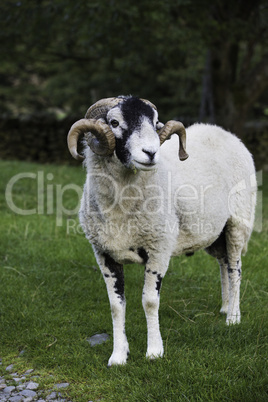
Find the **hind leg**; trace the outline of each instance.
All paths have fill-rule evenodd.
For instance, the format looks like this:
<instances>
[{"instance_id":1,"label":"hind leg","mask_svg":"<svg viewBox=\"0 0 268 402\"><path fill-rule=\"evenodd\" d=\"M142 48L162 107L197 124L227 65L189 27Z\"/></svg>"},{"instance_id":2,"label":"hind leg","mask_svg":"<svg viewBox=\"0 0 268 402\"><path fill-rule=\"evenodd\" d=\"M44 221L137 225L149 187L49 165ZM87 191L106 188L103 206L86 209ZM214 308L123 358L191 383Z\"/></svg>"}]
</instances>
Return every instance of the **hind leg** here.
<instances>
[{"instance_id":1,"label":"hind leg","mask_svg":"<svg viewBox=\"0 0 268 402\"><path fill-rule=\"evenodd\" d=\"M231 224L226 233L226 241L228 260L228 270L229 292L229 299L227 317L226 321L227 325L240 323L241 316L240 311L240 289L242 269L241 258L241 253L244 246L244 242L243 229L232 225Z\"/></svg>"},{"instance_id":2,"label":"hind leg","mask_svg":"<svg viewBox=\"0 0 268 402\"><path fill-rule=\"evenodd\" d=\"M228 313L229 297L229 289L228 268L229 266L228 261L226 243L226 227L224 227L218 239L210 246L206 250L210 255L216 258L220 266L221 284L222 302L222 306L220 311L223 315Z\"/></svg>"},{"instance_id":3,"label":"hind leg","mask_svg":"<svg viewBox=\"0 0 268 402\"><path fill-rule=\"evenodd\" d=\"M220 313L225 314L229 313L228 312L229 298L229 288L228 267L228 262L227 255L223 258L219 258L218 261L220 266L221 284L222 302L222 306L220 312Z\"/></svg>"},{"instance_id":4,"label":"hind leg","mask_svg":"<svg viewBox=\"0 0 268 402\"><path fill-rule=\"evenodd\" d=\"M241 318L240 309L240 295L241 273L241 254L239 257L237 254L236 258L230 258L230 263L228 268L229 290L229 299L227 317L226 322L228 325L232 324L236 324L240 323Z\"/></svg>"},{"instance_id":5,"label":"hind leg","mask_svg":"<svg viewBox=\"0 0 268 402\"><path fill-rule=\"evenodd\" d=\"M226 321L227 325L233 324L240 323L240 294L241 272L241 255L234 260L230 259L230 264L227 258L221 259L219 260L221 276L222 300L222 307L220 312L227 315ZM235 252L234 255L238 255Z\"/></svg>"},{"instance_id":6,"label":"hind leg","mask_svg":"<svg viewBox=\"0 0 268 402\"><path fill-rule=\"evenodd\" d=\"M217 258L220 266L222 294L222 304L221 313L227 313L227 317L226 321L227 325L239 323L240 321L240 296L241 270L241 253L244 248L249 236L248 232L248 228L229 220L227 223L218 239L210 246L205 250L211 255Z\"/></svg>"}]
</instances>

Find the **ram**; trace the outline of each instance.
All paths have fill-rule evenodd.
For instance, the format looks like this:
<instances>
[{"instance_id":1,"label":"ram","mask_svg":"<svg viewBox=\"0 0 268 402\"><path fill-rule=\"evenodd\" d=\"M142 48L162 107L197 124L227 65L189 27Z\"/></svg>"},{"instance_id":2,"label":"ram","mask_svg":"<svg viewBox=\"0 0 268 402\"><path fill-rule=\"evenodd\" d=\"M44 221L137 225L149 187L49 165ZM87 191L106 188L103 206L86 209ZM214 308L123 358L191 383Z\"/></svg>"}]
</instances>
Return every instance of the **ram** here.
<instances>
[{"instance_id":1,"label":"ram","mask_svg":"<svg viewBox=\"0 0 268 402\"><path fill-rule=\"evenodd\" d=\"M81 224L87 238L93 247L96 258L106 284L111 308L113 323L113 351L107 366L126 363L129 347L125 331L125 307L123 264L136 263L146 265L142 300L147 322L147 357L151 359L162 356L164 351L160 332L158 315L161 283L168 268L170 258L204 249L218 260L220 266L222 289L222 305L221 312L227 314L226 324L240 323L239 295L241 278L241 254L246 252L247 244L252 232L256 199L256 178L252 156L237 137L217 126L196 124L186 130L181 122L171 120L165 124L159 123L157 109L151 102L131 96L101 99L88 109L85 118L75 122L68 133L68 146L73 158L84 160L87 172L79 215ZM83 156L77 152L78 137L85 134Z\"/></svg>"}]
</instances>

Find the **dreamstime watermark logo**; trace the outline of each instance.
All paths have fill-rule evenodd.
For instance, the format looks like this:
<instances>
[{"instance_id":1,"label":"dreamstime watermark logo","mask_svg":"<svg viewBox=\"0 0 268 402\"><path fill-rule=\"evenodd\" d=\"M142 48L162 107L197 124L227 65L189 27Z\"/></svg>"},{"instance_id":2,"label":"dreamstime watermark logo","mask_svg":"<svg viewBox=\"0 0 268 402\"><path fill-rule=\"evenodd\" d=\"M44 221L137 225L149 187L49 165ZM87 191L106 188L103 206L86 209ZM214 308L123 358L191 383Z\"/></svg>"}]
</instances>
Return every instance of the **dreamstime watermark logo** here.
<instances>
[{"instance_id":1,"label":"dreamstime watermark logo","mask_svg":"<svg viewBox=\"0 0 268 402\"><path fill-rule=\"evenodd\" d=\"M253 224L254 215L244 208L244 198L248 197L248 202L254 205L255 194L257 190L257 204L255 216L254 230L260 232L262 228L262 191L257 188L262 185L262 171L257 173L257 182L254 175L235 183L228 193L218 194L222 186L217 183L211 183L204 185L195 186L191 184L184 184L174 188L174 183L171 172L167 172L167 176L163 186L149 183L142 187L132 183L122 186L111 177L102 173L96 173L87 176L86 187L97 186L99 200L101 200L102 216L113 213L122 216L122 222L114 221L101 222L101 228L96 220L96 230L102 230L116 238L125 233L126 235L135 232L152 233L156 231L168 231L172 233L183 230L198 234L212 233L214 229L209 220L210 216L220 214L222 209L228 208L229 216L233 216L236 220L251 228ZM35 173L29 172L19 173L11 178L7 184L5 193L6 203L10 210L19 215L27 216L36 214L43 215L55 215L56 225L60 226L67 225L67 233L83 233L84 229L75 218L78 213L83 190L78 184L71 183L63 185L56 183L52 173L45 174L42 170ZM30 183L36 190L34 200L30 201L27 206L23 201L21 196ZM93 203L87 203L87 213L92 216L101 214L99 208ZM174 216L174 210L180 216L184 216L184 221L180 221L180 228L177 221L172 221L169 216ZM157 216L165 217L161 221L161 227L159 227ZM146 215L150 220L139 220Z\"/></svg>"}]
</instances>

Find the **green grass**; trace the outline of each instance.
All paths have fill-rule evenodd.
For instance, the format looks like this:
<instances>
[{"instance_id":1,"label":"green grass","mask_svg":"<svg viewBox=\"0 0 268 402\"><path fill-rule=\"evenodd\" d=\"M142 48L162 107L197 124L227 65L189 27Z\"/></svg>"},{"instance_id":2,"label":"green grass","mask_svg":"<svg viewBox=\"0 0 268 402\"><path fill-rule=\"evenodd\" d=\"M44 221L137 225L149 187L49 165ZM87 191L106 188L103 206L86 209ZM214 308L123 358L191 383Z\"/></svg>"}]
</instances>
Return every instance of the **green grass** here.
<instances>
[{"instance_id":1,"label":"green grass","mask_svg":"<svg viewBox=\"0 0 268 402\"><path fill-rule=\"evenodd\" d=\"M247 256L243 258L243 276L241 294L242 323L238 326L227 327L223 316L219 314L221 302L219 270L216 261L201 251L190 258L183 256L172 260L162 288L160 314L161 330L165 346L165 358L152 362L145 360L146 344L146 324L141 302L143 282L143 268L138 266L127 266L125 270L127 306L126 328L131 352L127 366L106 368L107 362L112 350L112 327L108 299L104 282L98 269L90 246L82 233L68 232L68 219L72 219L73 228L77 221L75 210L69 217L67 211L77 206L78 198L76 191L67 188L62 198L60 191L67 184L74 183L82 188L86 173L79 167L53 166L1 161L0 166L1 171L0 216L0 355L3 364L0 368L0 375L6 374L5 367L14 362L16 372L21 373L30 368L34 368L36 374L40 374L39 386L48 391L57 382L69 382L70 386L61 394L73 401L234 401L268 401L267 344L268 339L267 320L268 212L268 177L264 176L263 195L263 229L261 233L254 232L249 247ZM43 211L30 215L19 215L8 208L5 195L6 185L15 174L26 172L36 173L44 172L44 186L37 186L36 178L22 178L14 184L12 201L17 208L32 209L37 207L37 200L43 198ZM89 336L103 332L110 334L110 341L92 348L86 340ZM62 217L58 215L58 223L62 220L62 226L57 226L57 212L56 207L61 202L67 212ZM47 191L53 202L47 200Z\"/></svg>"}]
</instances>

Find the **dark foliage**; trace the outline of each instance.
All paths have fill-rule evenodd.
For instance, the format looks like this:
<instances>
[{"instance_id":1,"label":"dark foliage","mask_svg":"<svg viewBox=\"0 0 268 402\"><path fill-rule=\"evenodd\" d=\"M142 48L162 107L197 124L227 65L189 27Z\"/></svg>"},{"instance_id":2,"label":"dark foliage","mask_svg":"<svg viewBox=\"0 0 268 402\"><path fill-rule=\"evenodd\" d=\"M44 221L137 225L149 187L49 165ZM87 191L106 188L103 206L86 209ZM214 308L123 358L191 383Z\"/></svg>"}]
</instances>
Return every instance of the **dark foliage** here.
<instances>
[{"instance_id":1,"label":"dark foliage","mask_svg":"<svg viewBox=\"0 0 268 402\"><path fill-rule=\"evenodd\" d=\"M186 124L198 120L215 122L233 131L243 138L244 124L252 118L266 120L268 113L266 88L268 84L268 9L266 0L242 1L220 0L216 2L209 0L159 0L136 2L121 0L76 1L72 0L23 0L19 1L3 0L0 6L0 53L1 57L0 72L0 115L39 114L49 112L61 117L73 114L83 116L88 106L102 97L131 94L150 99L158 108L162 122L174 117Z\"/></svg>"}]
</instances>

